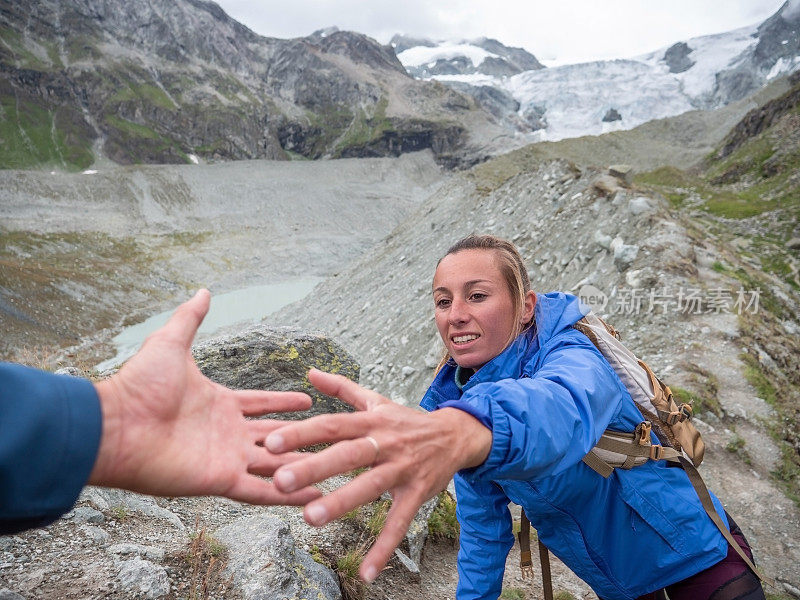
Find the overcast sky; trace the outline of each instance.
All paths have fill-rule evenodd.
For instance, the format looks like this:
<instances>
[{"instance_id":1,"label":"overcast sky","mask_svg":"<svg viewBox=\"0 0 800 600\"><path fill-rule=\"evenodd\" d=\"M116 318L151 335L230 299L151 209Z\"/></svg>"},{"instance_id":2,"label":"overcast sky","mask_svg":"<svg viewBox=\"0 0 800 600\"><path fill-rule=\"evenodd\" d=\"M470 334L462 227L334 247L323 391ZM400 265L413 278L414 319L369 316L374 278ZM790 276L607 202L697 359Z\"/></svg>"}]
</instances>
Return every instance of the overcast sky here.
<instances>
[{"instance_id":1,"label":"overcast sky","mask_svg":"<svg viewBox=\"0 0 800 600\"><path fill-rule=\"evenodd\" d=\"M777 11L785 0L490 0L237 0L216 0L228 14L261 35L284 38L305 36L320 28L332 26L364 33L386 44L395 32L440 39L458 39L484 36L496 38L506 45L523 47L542 61L558 64L635 56L675 42L702 35L726 31L761 22Z\"/></svg>"}]
</instances>

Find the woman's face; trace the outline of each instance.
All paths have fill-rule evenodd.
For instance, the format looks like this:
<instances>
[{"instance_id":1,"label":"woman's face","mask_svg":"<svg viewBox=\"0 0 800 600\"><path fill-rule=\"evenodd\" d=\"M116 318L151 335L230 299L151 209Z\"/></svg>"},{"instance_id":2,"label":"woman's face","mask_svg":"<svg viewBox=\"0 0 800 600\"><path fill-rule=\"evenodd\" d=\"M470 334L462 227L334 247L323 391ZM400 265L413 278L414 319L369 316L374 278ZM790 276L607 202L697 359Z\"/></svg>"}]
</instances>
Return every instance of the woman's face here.
<instances>
[{"instance_id":1,"label":"woman's face","mask_svg":"<svg viewBox=\"0 0 800 600\"><path fill-rule=\"evenodd\" d=\"M535 301L533 293L529 293L525 308L527 315L519 318L515 315L511 295L496 260L496 254L494 250L469 249L445 256L437 267L433 282L433 293L437 328L450 355L460 367L478 369L503 351L520 321L525 322L530 319Z\"/></svg>"}]
</instances>

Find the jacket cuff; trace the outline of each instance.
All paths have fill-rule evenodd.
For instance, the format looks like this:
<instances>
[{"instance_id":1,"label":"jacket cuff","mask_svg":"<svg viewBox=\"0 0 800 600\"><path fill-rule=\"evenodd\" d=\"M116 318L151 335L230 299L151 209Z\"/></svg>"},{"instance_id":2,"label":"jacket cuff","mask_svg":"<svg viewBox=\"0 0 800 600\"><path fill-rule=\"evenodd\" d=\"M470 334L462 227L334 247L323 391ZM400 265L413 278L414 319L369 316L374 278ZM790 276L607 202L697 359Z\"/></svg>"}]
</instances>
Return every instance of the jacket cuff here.
<instances>
[{"instance_id":1,"label":"jacket cuff","mask_svg":"<svg viewBox=\"0 0 800 600\"><path fill-rule=\"evenodd\" d=\"M90 381L69 376L55 375L20 366L0 364L0 373L5 389L0 391L0 424L3 434L0 445L0 518L8 525L10 520L41 520L41 524L49 523L71 508L89 477L95 462L102 430L102 417L98 394Z\"/></svg>"},{"instance_id":2,"label":"jacket cuff","mask_svg":"<svg viewBox=\"0 0 800 600\"><path fill-rule=\"evenodd\" d=\"M461 400L448 400L436 406L436 411L445 408L456 408L469 414L478 420L484 426L491 430L492 428L492 422L490 414L482 408Z\"/></svg>"}]
</instances>

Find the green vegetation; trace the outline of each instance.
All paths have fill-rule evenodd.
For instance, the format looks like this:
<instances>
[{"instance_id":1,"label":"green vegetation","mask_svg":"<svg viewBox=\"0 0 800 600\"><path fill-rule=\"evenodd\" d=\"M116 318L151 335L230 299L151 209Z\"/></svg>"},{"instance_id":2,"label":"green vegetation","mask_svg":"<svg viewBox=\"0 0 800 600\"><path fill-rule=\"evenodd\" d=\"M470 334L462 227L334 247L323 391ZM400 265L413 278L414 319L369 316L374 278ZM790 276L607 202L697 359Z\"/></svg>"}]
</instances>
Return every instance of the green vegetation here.
<instances>
[{"instance_id":1,"label":"green vegetation","mask_svg":"<svg viewBox=\"0 0 800 600\"><path fill-rule=\"evenodd\" d=\"M11 60L17 67L42 71L46 71L51 69L52 65L41 57L30 51L26 46L19 32L9 27L4 26L0 26L0 57L6 54L11 56ZM45 47L44 49L48 57L52 62L53 52L51 47ZM60 66L60 58L56 64Z\"/></svg>"},{"instance_id":2,"label":"green vegetation","mask_svg":"<svg viewBox=\"0 0 800 600\"><path fill-rule=\"evenodd\" d=\"M380 500L380 501L373 503L373 511L371 516L367 520L365 526L368 533L373 537L377 537L382 530L385 524L387 515L392 503L391 500Z\"/></svg>"},{"instance_id":3,"label":"green vegetation","mask_svg":"<svg viewBox=\"0 0 800 600\"><path fill-rule=\"evenodd\" d=\"M429 533L433 538L442 539L457 540L459 535L460 529L456 516L456 500L446 491L439 494L439 502L432 514L428 523Z\"/></svg>"},{"instance_id":4,"label":"green vegetation","mask_svg":"<svg viewBox=\"0 0 800 600\"><path fill-rule=\"evenodd\" d=\"M394 129L391 120L387 118L385 114L389 99L384 96L376 103L372 117L363 110L354 115L351 122L340 138L336 141L336 145L333 151L334 156L341 156L343 152L349 149L366 147L371 143L381 139L386 132Z\"/></svg>"},{"instance_id":5,"label":"green vegetation","mask_svg":"<svg viewBox=\"0 0 800 600\"><path fill-rule=\"evenodd\" d=\"M749 383L754 387L759 397L763 399L773 407L777 405L777 394L775 389L766 374L762 369L757 357L748 352L744 352L740 354L740 358L745 365L744 374Z\"/></svg>"},{"instance_id":6,"label":"green vegetation","mask_svg":"<svg viewBox=\"0 0 800 600\"><path fill-rule=\"evenodd\" d=\"M343 597L343 600L361 600L364 595L364 587L359 577L358 572L366 552L364 546L359 546L349 550L343 555L337 559L335 569L338 576Z\"/></svg>"},{"instance_id":7,"label":"green vegetation","mask_svg":"<svg viewBox=\"0 0 800 600\"><path fill-rule=\"evenodd\" d=\"M516 588L504 588L500 595L500 600L525 600L526 595L523 589L514 587Z\"/></svg>"},{"instance_id":8,"label":"green vegetation","mask_svg":"<svg viewBox=\"0 0 800 600\"><path fill-rule=\"evenodd\" d=\"M695 391L676 386L669 386L677 404L686 403L692 406L694 414L701 414L705 412L710 412L722 417L723 412L718 397L719 381L712 373L694 364L684 364L683 366L689 374L689 381Z\"/></svg>"},{"instance_id":9,"label":"green vegetation","mask_svg":"<svg viewBox=\"0 0 800 600\"><path fill-rule=\"evenodd\" d=\"M155 159L167 162L169 157L179 157L185 164L190 162L187 154L182 150L177 142L164 136L150 126L130 121L112 114L105 115L105 121L112 133L114 146L133 163L142 163L151 162Z\"/></svg>"},{"instance_id":10,"label":"green vegetation","mask_svg":"<svg viewBox=\"0 0 800 600\"><path fill-rule=\"evenodd\" d=\"M309 550L309 553L314 561L325 566L330 566L326 558L318 546L314 543Z\"/></svg>"},{"instance_id":11,"label":"green vegetation","mask_svg":"<svg viewBox=\"0 0 800 600\"><path fill-rule=\"evenodd\" d=\"M129 517L129 511L126 506L121 505L117 505L110 509L111 516L118 521L123 522Z\"/></svg>"},{"instance_id":12,"label":"green vegetation","mask_svg":"<svg viewBox=\"0 0 800 600\"><path fill-rule=\"evenodd\" d=\"M134 101L148 104L169 110L176 110L176 106L166 93L158 86L151 84L140 84L129 82L123 87L119 88L117 92L107 101L112 104L118 104L124 102Z\"/></svg>"},{"instance_id":13,"label":"green vegetation","mask_svg":"<svg viewBox=\"0 0 800 600\"><path fill-rule=\"evenodd\" d=\"M554 600L576 600L575 596L565 590L561 590L554 593Z\"/></svg>"},{"instance_id":14,"label":"green vegetation","mask_svg":"<svg viewBox=\"0 0 800 600\"><path fill-rule=\"evenodd\" d=\"M87 131L73 124L77 119L67 109L53 110L43 107L30 98L17 98L14 94L0 93L0 169L25 169L35 167L50 167L75 171L87 168L94 160L91 150L91 140Z\"/></svg>"}]
</instances>

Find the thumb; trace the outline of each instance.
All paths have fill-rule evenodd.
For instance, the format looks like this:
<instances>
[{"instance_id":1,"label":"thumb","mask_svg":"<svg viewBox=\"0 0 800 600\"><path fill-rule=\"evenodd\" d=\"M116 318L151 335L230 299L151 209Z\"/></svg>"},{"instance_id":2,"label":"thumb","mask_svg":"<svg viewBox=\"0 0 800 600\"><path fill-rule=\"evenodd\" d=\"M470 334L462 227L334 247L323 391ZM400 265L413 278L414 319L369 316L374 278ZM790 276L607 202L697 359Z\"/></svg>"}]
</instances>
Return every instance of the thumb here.
<instances>
[{"instance_id":1,"label":"thumb","mask_svg":"<svg viewBox=\"0 0 800 600\"><path fill-rule=\"evenodd\" d=\"M162 329L162 333L180 343L181 347L189 349L197 331L208 311L210 306L210 292L206 289L199 289L192 298L179 306Z\"/></svg>"}]
</instances>

